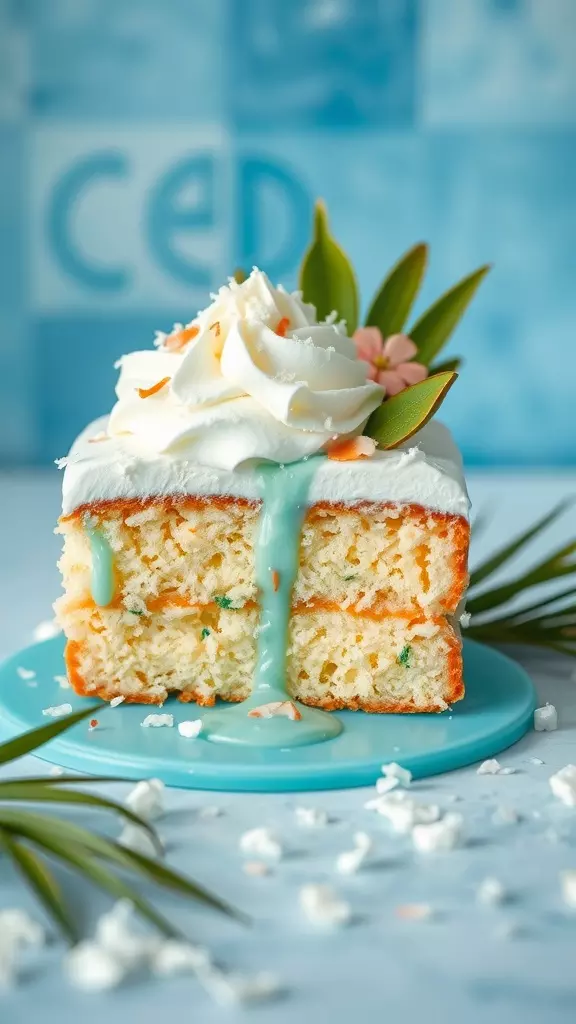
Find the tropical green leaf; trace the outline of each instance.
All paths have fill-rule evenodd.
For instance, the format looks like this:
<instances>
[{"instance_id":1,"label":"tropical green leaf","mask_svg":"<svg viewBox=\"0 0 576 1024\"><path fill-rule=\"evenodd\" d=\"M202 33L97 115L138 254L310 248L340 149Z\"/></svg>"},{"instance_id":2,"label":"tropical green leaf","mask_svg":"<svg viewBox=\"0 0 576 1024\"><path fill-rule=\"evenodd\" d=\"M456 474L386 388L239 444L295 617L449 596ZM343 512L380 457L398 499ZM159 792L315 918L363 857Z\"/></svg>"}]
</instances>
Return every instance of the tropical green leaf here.
<instances>
[{"instance_id":1,"label":"tropical green leaf","mask_svg":"<svg viewBox=\"0 0 576 1024\"><path fill-rule=\"evenodd\" d=\"M162 886L176 890L194 899L237 919L244 918L240 913L201 886L169 868L119 845L111 840L65 820L46 816L34 812L6 809L0 803L0 826L26 836L34 841L38 841L38 835L53 835L65 841L70 846L75 845L85 849L87 854L108 859L125 869L143 874L151 880Z\"/></svg>"},{"instance_id":2,"label":"tropical green leaf","mask_svg":"<svg viewBox=\"0 0 576 1024\"><path fill-rule=\"evenodd\" d=\"M73 944L79 940L79 934L74 921L68 910L60 887L45 862L32 850L13 836L4 831L0 830L0 843L9 855L25 881L35 894L66 939Z\"/></svg>"},{"instance_id":3,"label":"tropical green leaf","mask_svg":"<svg viewBox=\"0 0 576 1024\"><path fill-rule=\"evenodd\" d=\"M485 265L466 277L445 293L422 315L408 333L419 349L417 360L427 366L431 364L451 335L469 304L482 280L490 269L490 265Z\"/></svg>"},{"instance_id":4,"label":"tropical green leaf","mask_svg":"<svg viewBox=\"0 0 576 1024\"><path fill-rule=\"evenodd\" d=\"M467 611L474 615L489 611L512 600L518 595L529 588L576 573L576 562L572 557L576 551L576 541L572 541L558 550L528 571L509 582L472 597L467 603Z\"/></svg>"},{"instance_id":5,"label":"tropical green leaf","mask_svg":"<svg viewBox=\"0 0 576 1024\"><path fill-rule=\"evenodd\" d=\"M448 373L430 377L423 381L404 390L398 394L385 400L379 408L371 415L364 433L376 440L382 450L396 447L425 425L434 414L457 377L457 373Z\"/></svg>"},{"instance_id":6,"label":"tropical green leaf","mask_svg":"<svg viewBox=\"0 0 576 1024\"><path fill-rule=\"evenodd\" d=\"M420 287L427 266L428 246L424 243L419 243L405 253L390 271L373 300L366 317L366 325L378 327L384 338L402 331Z\"/></svg>"},{"instance_id":7,"label":"tropical green leaf","mask_svg":"<svg viewBox=\"0 0 576 1024\"><path fill-rule=\"evenodd\" d=\"M299 274L299 281L304 300L315 305L318 319L323 320L334 311L346 321L349 336L353 334L358 324L359 306L358 288L354 271L348 257L330 234L326 208L323 200L317 200L315 206L313 239L303 258Z\"/></svg>"},{"instance_id":8,"label":"tropical green leaf","mask_svg":"<svg viewBox=\"0 0 576 1024\"><path fill-rule=\"evenodd\" d=\"M470 588L474 587L493 574L503 565L516 555L521 549L559 517L571 503L571 500L564 499L553 509L527 530L523 532L492 555L470 573Z\"/></svg>"},{"instance_id":9,"label":"tropical green leaf","mask_svg":"<svg viewBox=\"0 0 576 1024\"><path fill-rule=\"evenodd\" d=\"M430 374L435 375L444 372L452 371L457 372L462 365L463 361L459 356L433 365L430 369Z\"/></svg>"},{"instance_id":10,"label":"tropical green leaf","mask_svg":"<svg viewBox=\"0 0 576 1024\"><path fill-rule=\"evenodd\" d=\"M80 711L54 720L47 724L26 732L19 736L0 744L0 765L8 763L35 750L62 733L81 720L92 716L105 705L100 702Z\"/></svg>"},{"instance_id":11,"label":"tropical green leaf","mask_svg":"<svg viewBox=\"0 0 576 1024\"><path fill-rule=\"evenodd\" d=\"M155 830L149 823L125 806L117 802L91 793L67 790L57 786L52 786L50 780L38 783L31 783L25 780L21 782L11 781L0 781L0 801L20 801L62 803L81 805L111 811L130 821L148 833L157 849L158 854L162 853L162 849Z\"/></svg>"}]
</instances>

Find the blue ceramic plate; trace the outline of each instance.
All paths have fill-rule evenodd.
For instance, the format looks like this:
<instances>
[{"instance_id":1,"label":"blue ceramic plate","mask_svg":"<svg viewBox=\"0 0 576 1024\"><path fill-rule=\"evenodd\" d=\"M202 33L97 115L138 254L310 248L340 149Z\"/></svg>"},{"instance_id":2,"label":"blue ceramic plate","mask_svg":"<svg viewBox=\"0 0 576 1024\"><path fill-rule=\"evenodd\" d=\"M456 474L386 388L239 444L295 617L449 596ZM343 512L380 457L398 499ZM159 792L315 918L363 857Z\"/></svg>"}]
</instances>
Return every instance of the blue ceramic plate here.
<instances>
[{"instance_id":1,"label":"blue ceramic plate","mask_svg":"<svg viewBox=\"0 0 576 1024\"><path fill-rule=\"evenodd\" d=\"M40 756L46 761L86 773L122 775L132 779L158 777L169 785L188 788L261 792L300 791L373 785L384 763L395 759L419 778L458 768L495 755L518 740L531 727L536 698L532 682L520 666L503 655L474 641L464 640L465 699L439 715L371 715L360 712L339 713L345 728L340 736L327 742L288 749L256 749L181 738L176 729L177 722L199 716L195 708L170 699L162 709L174 714L175 728L141 728L144 715L159 709L138 705L105 706L97 711L99 727L91 731L84 721L42 748ZM75 711L86 705L88 700L60 687L53 676L65 674L62 637L26 648L0 667L0 740L47 722L41 709L69 701ZM25 681L18 676L17 666L36 672L35 680Z\"/></svg>"}]
</instances>

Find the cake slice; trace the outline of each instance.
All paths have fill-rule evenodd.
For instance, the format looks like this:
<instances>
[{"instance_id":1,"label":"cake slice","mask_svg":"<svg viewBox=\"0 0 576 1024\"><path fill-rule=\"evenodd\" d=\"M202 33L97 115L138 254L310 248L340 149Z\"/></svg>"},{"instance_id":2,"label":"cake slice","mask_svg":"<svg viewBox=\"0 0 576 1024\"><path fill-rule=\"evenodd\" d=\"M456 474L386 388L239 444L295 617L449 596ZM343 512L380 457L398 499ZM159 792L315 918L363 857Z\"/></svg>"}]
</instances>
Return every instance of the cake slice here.
<instances>
[{"instance_id":1,"label":"cake slice","mask_svg":"<svg viewBox=\"0 0 576 1024\"><path fill-rule=\"evenodd\" d=\"M64 591L55 608L67 638L66 661L70 680L78 693L161 705L170 694L204 705L245 700L251 692L263 623L257 549L265 506L259 467L262 458L290 465L328 447L335 436L355 434L382 399L382 389L367 379L365 364L356 359L341 325L317 324L310 308L254 273L246 284L221 290L211 307L190 324L160 338L160 348L125 358L113 414L89 426L72 448L65 470L63 512L58 529L65 539L61 563ZM433 421L398 450L375 452L372 458L341 462L320 456L313 462L297 537L285 536L296 552L294 582L289 586L284 682L289 698L327 710L346 708L377 712L440 711L463 696L459 611L467 587L468 503L459 454L445 427ZM286 476L286 505L290 505L290 477ZM267 566L276 591L277 569Z\"/></svg>"}]
</instances>

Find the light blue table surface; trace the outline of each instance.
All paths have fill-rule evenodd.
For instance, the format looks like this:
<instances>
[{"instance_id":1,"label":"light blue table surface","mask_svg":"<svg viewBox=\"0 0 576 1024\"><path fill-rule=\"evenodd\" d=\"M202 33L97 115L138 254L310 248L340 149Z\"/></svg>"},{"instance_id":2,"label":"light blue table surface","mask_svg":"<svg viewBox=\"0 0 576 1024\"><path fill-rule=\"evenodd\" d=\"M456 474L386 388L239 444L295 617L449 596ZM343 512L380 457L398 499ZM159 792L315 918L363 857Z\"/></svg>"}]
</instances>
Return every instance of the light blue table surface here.
<instances>
[{"instance_id":1,"label":"light blue table surface","mask_svg":"<svg viewBox=\"0 0 576 1024\"><path fill-rule=\"evenodd\" d=\"M518 654L534 680L542 703L549 700L559 709L560 727L556 733L530 734L499 760L517 769L512 776L478 776L474 767L415 784L414 793L464 814L468 843L461 849L439 855L416 855L408 838L392 834L385 820L362 809L372 790L292 795L218 794L168 791L166 816L158 823L170 861L254 916L249 930L159 893L157 904L230 966L247 971L269 969L281 975L288 991L282 1000L249 1009L228 1011L214 1005L193 979L138 980L106 995L87 995L68 988L60 969L61 946L56 944L40 956L16 991L0 998L1 1024L151 1024L159 1020L206 1023L249 1018L268 1024L294 1022L381 1024L386 1021L447 1021L537 1024L574 1021L576 1013L576 914L562 903L558 873L576 866L576 814L551 797L548 776L576 758L576 666L567 660L522 652ZM59 478L48 474L0 476L0 656L5 656L30 641L34 625L50 616L50 602L59 591L55 564L59 543L50 531L58 513ZM493 509L493 517L478 543L478 553L528 524L566 493L576 493L575 475L514 476L502 474L471 475L470 490L476 509ZM356 916L350 928L327 934L319 933L300 916L297 889L307 881L329 881L351 902ZM244 874L237 841L246 828L270 825L281 837L288 853L267 878L249 878ZM374 864L348 879L334 873L336 854L352 847L351 836L358 828L370 832L375 844ZM88 929L105 904L97 894L71 879L66 889ZM0 906L34 907L22 885L0 859ZM510 901L497 909L477 905L475 886L489 875L498 877L510 891ZM307 830L295 825L294 806L325 807L336 820L325 829ZM421 923L398 920L393 908L409 902L430 903L437 912L435 919ZM576 532L569 513L538 546L540 553ZM523 817L518 825L496 825L491 817L498 806L514 807ZM217 804L225 812L217 819L201 819L196 812L206 804ZM30 773L44 767L29 757L19 767ZM502 937L510 925L520 929L516 937ZM536 756L546 762L540 766L528 760ZM118 797L129 788L117 786Z\"/></svg>"}]
</instances>

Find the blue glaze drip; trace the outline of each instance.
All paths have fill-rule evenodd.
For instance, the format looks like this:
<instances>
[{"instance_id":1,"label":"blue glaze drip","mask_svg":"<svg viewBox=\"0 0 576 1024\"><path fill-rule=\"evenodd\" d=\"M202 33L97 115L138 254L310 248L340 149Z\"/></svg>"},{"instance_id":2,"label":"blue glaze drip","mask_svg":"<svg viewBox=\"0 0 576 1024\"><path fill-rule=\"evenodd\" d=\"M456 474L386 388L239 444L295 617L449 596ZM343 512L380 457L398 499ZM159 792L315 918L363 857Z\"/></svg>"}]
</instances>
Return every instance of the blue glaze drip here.
<instances>
[{"instance_id":1,"label":"blue glaze drip","mask_svg":"<svg viewBox=\"0 0 576 1024\"><path fill-rule=\"evenodd\" d=\"M291 699L286 689L286 663L292 591L298 570L301 529L306 510L308 491L319 461L318 456L284 466L263 463L258 472L258 482L263 501L255 552L256 580L260 596L260 615L257 639L257 657L252 691L246 702L224 709L218 708L203 715L203 731L211 741L247 744L265 747L289 747L320 742L337 736L342 730L342 724L334 715L294 702L302 718L296 721L280 716L265 719L248 717L249 710L264 704Z\"/></svg>"},{"instance_id":2,"label":"blue glaze drip","mask_svg":"<svg viewBox=\"0 0 576 1024\"><path fill-rule=\"evenodd\" d=\"M90 542L92 562L91 579L91 591L94 602L101 607L106 607L113 601L115 587L114 574L114 557L109 542L101 530L90 517L86 516L84 520L84 527Z\"/></svg>"}]
</instances>

